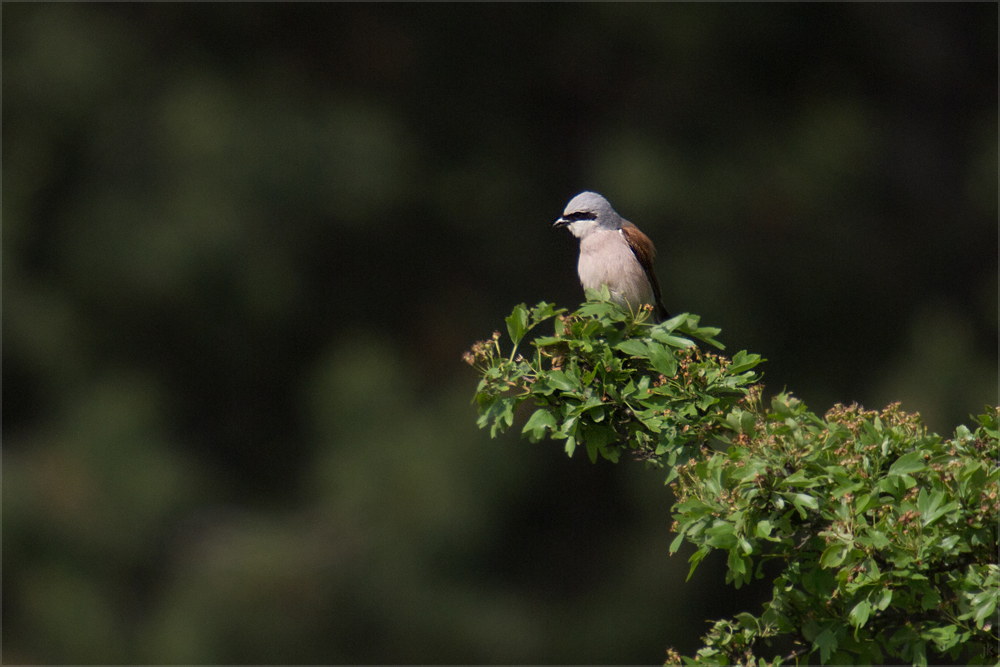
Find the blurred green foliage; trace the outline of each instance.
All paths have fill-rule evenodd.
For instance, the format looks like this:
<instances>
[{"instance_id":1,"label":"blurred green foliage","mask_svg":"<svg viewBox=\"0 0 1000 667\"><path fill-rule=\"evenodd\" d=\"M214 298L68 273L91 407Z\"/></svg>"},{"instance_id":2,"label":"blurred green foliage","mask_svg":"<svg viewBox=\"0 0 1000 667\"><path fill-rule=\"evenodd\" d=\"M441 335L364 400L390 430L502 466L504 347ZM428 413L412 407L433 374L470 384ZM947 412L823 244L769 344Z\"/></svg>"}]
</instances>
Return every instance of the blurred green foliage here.
<instances>
[{"instance_id":1,"label":"blurred green foliage","mask_svg":"<svg viewBox=\"0 0 1000 667\"><path fill-rule=\"evenodd\" d=\"M687 588L684 558L667 556L671 535L660 519L670 500L637 466L566 465L561 454L506 441L488 448L468 418L471 377L458 356L514 302L579 303L574 245L548 227L567 199L581 189L599 190L655 240L667 308L696 311L726 329L730 344L771 358L766 381L775 389L787 385L814 407L856 400L875 406L899 400L944 432L995 400L997 373L997 5L725 5L5 4L3 11L3 516L4 662L649 662L662 660L664 643L690 652L707 619L754 607L768 590L722 595L707 561Z\"/></svg>"}]
</instances>

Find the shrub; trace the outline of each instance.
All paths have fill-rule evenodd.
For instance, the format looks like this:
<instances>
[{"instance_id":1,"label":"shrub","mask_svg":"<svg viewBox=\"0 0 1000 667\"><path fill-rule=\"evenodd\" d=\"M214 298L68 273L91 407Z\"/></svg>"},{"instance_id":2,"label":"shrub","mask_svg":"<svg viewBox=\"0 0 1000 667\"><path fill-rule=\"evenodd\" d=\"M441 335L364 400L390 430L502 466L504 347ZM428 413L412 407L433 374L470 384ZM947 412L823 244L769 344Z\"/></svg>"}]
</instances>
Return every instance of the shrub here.
<instances>
[{"instance_id":1,"label":"shrub","mask_svg":"<svg viewBox=\"0 0 1000 667\"><path fill-rule=\"evenodd\" d=\"M728 553L727 582L737 587L778 569L772 597L758 617L747 612L716 622L693 658L668 650L669 664L878 664L890 659L925 665L930 658L981 664L997 662L998 544L998 408L988 407L973 430L961 425L950 440L926 431L917 414L905 413L896 403L878 412L837 404L821 418L788 393L777 394L765 407L756 367L763 359L742 351L730 358L702 348L721 348L718 329L700 326L698 316L684 313L658 325L650 322L648 308L632 315L608 301L607 292L588 291L588 302L572 313L543 302L532 308L518 305L506 321L513 349L504 352L499 331L464 356L482 377L476 391L480 427L490 427L492 437L514 424L514 408L530 398L537 407L521 430L533 443L545 438L562 441L568 456L583 448L595 463L599 456L616 463L623 454L664 470L675 496L672 553L686 540L698 547L690 560L692 571L714 548ZM554 333L535 337L524 352L527 333L553 319Z\"/></svg>"}]
</instances>

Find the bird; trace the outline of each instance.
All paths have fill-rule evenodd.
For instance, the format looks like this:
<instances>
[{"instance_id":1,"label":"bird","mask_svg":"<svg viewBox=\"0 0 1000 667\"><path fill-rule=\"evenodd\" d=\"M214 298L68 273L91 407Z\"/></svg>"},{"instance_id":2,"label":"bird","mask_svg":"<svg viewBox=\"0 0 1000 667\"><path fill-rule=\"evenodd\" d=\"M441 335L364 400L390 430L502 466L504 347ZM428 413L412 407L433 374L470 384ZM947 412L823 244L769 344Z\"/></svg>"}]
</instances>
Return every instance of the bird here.
<instances>
[{"instance_id":1,"label":"bird","mask_svg":"<svg viewBox=\"0 0 1000 667\"><path fill-rule=\"evenodd\" d=\"M580 253L578 263L578 275L584 289L600 289L601 285L607 285L612 302L636 312L644 304L652 305L657 320L662 321L671 317L662 303L660 287L652 265L656 250L651 240L632 223L622 218L613 208L606 198L596 192L584 191L572 198L566 206L561 217L553 223L553 227L565 227L580 240Z\"/></svg>"}]
</instances>

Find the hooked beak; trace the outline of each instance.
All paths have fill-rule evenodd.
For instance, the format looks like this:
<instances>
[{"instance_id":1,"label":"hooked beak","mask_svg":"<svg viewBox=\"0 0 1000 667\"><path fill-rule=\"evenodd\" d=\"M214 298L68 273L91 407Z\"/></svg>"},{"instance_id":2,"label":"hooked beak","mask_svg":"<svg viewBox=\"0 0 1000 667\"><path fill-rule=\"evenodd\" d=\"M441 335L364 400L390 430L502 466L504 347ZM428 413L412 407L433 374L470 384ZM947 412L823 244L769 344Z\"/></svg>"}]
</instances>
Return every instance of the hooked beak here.
<instances>
[{"instance_id":1,"label":"hooked beak","mask_svg":"<svg viewBox=\"0 0 1000 667\"><path fill-rule=\"evenodd\" d=\"M571 222L561 217L555 221L552 226L555 228L564 227L568 225Z\"/></svg>"}]
</instances>

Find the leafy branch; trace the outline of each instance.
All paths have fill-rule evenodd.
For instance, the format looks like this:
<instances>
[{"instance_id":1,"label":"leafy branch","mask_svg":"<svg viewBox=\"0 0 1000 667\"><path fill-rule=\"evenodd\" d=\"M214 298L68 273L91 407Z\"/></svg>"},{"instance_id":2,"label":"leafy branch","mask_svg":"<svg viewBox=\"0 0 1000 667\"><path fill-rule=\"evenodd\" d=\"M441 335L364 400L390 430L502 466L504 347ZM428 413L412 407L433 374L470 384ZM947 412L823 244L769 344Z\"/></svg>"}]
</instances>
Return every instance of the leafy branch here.
<instances>
[{"instance_id":1,"label":"leafy branch","mask_svg":"<svg viewBox=\"0 0 1000 667\"><path fill-rule=\"evenodd\" d=\"M713 549L728 553L726 581L738 587L762 576L765 561L782 567L761 616L745 613L716 622L694 657L682 657L668 649L668 662L692 664L877 664L891 658L926 666L929 655L976 664L997 663L997 607L1000 600L1000 570L997 565L998 493L998 408L988 407L973 430L961 425L950 440L927 431L918 418L894 404L878 412L837 404L821 418L788 393L777 394L765 407L756 367L763 359L742 351L730 358L702 348L723 349L716 328L700 326L698 316L685 313L656 325L648 308L630 314L609 301L606 291L588 291L588 302L572 313L543 302L532 308L519 304L506 321L513 349L504 355L498 331L491 340L478 343L464 357L482 376L476 391L480 427L489 426L492 437L514 424L514 410L529 398L537 406L520 431L534 443L544 438L561 441L569 457L581 446L595 463L599 456L616 463L623 454L664 470L675 496L672 553L686 540L698 548L691 558L691 573ZM531 332L551 320L554 333L530 339L531 352L520 351Z\"/></svg>"}]
</instances>

